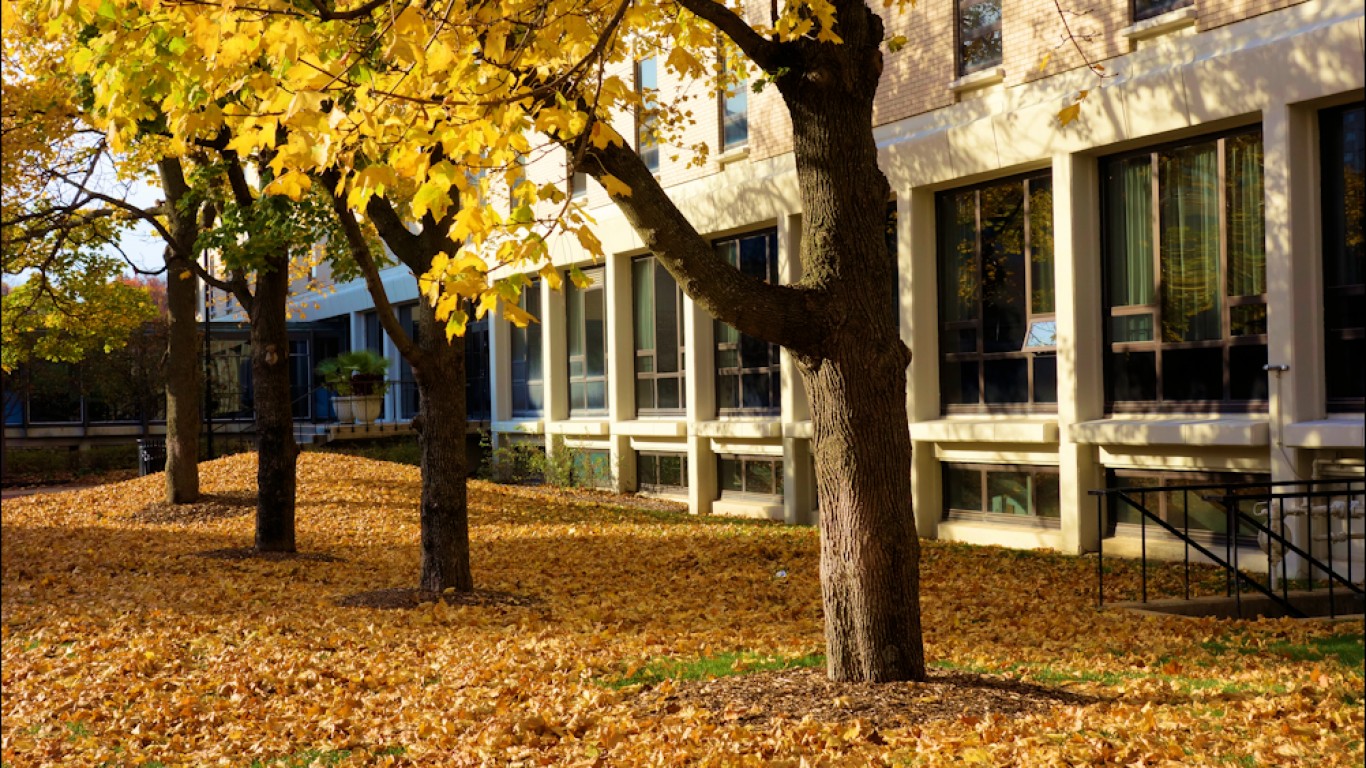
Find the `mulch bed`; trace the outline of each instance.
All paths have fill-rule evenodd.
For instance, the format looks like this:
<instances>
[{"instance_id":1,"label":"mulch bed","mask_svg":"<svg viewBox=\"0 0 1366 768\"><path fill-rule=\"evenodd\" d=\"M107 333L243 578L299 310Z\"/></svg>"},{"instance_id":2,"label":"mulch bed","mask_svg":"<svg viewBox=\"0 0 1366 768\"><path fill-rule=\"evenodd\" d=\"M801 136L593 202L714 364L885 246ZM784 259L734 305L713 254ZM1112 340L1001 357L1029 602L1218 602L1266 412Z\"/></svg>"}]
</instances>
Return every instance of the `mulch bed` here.
<instances>
[{"instance_id":1,"label":"mulch bed","mask_svg":"<svg viewBox=\"0 0 1366 768\"><path fill-rule=\"evenodd\" d=\"M892 728L938 720L961 719L971 725L990 714L1014 718L1059 706L1095 703L1095 698L998 676L931 670L925 683L837 683L829 680L824 669L806 668L758 672L698 681L680 681L664 694L652 689L641 694L637 709L643 714L670 714L689 707L710 711L721 720L761 726L777 720L800 720L806 716L822 722L864 721L874 728Z\"/></svg>"},{"instance_id":2,"label":"mulch bed","mask_svg":"<svg viewBox=\"0 0 1366 768\"><path fill-rule=\"evenodd\" d=\"M389 588L345 596L336 601L338 606L399 610L417 608L440 600L449 605L488 606L513 606L518 607L534 605L539 601L527 596L490 590L475 590L471 592L454 592L439 593L413 588Z\"/></svg>"}]
</instances>

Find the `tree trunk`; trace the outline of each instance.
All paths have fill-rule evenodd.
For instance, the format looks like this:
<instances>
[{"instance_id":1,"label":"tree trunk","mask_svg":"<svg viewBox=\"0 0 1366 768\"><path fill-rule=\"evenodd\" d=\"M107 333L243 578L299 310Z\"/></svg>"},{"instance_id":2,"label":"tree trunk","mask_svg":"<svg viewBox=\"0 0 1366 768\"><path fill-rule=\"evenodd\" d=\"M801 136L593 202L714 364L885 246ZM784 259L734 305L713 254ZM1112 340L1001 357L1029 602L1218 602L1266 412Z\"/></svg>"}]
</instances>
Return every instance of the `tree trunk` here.
<instances>
[{"instance_id":1,"label":"tree trunk","mask_svg":"<svg viewBox=\"0 0 1366 768\"><path fill-rule=\"evenodd\" d=\"M882 21L863 5L848 4L840 18L841 45L807 44L804 70L778 81L792 118L795 161L803 206L802 283L822 291L830 300L819 322L823 332L816 348L796 352L811 405L821 520L821 568L829 677L838 681L924 680L925 670L919 599L919 549L911 506L911 448L905 399L909 351L901 341L891 287L896 281L895 257L885 247L886 207L891 190L877 164L872 107L881 68Z\"/></svg>"},{"instance_id":2,"label":"tree trunk","mask_svg":"<svg viewBox=\"0 0 1366 768\"><path fill-rule=\"evenodd\" d=\"M289 279L287 259L279 258L257 273L251 312L251 348L256 436L258 453L258 497L255 540L257 552L295 552L295 506L297 446L294 442L286 313Z\"/></svg>"},{"instance_id":3,"label":"tree trunk","mask_svg":"<svg viewBox=\"0 0 1366 768\"><path fill-rule=\"evenodd\" d=\"M421 562L420 589L437 592L446 590L469 591L474 587L471 574L466 487L466 429L467 425L464 346L460 338L448 344L442 327L435 319L432 307L425 301L419 301L415 309L418 323L416 342L421 352L416 361L410 360L420 395L420 410L416 424L421 451Z\"/></svg>"},{"instance_id":4,"label":"tree trunk","mask_svg":"<svg viewBox=\"0 0 1366 768\"><path fill-rule=\"evenodd\" d=\"M163 160L159 166L174 246L166 249L166 285L168 316L167 357L165 369L166 425L166 501L172 504L193 503L200 495L198 470L200 433L203 407L199 344L196 326L196 312L199 280L193 279L188 262L198 235L195 212L182 210L181 206L189 191L180 162L176 160Z\"/></svg>"}]
</instances>

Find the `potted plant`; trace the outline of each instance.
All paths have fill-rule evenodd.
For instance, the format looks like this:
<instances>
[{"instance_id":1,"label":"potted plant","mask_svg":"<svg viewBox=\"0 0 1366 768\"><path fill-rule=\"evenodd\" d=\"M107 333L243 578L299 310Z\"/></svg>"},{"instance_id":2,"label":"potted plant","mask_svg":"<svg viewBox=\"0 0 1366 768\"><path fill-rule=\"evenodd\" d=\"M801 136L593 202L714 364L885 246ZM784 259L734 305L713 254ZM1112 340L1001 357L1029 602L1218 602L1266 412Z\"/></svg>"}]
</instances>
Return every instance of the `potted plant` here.
<instances>
[{"instance_id":1,"label":"potted plant","mask_svg":"<svg viewBox=\"0 0 1366 768\"><path fill-rule=\"evenodd\" d=\"M363 349L340 354L337 359L350 371L350 387L353 398L353 411L357 422L361 424L372 424L382 413L383 396L387 393L388 385L386 378L390 363L386 358L370 350Z\"/></svg>"},{"instance_id":2,"label":"potted plant","mask_svg":"<svg viewBox=\"0 0 1366 768\"><path fill-rule=\"evenodd\" d=\"M331 400L339 423L350 424L355 421L353 406L354 399L351 379L352 370L344 365L339 356L323 360L316 369L316 373L322 380L324 386L332 395Z\"/></svg>"}]
</instances>

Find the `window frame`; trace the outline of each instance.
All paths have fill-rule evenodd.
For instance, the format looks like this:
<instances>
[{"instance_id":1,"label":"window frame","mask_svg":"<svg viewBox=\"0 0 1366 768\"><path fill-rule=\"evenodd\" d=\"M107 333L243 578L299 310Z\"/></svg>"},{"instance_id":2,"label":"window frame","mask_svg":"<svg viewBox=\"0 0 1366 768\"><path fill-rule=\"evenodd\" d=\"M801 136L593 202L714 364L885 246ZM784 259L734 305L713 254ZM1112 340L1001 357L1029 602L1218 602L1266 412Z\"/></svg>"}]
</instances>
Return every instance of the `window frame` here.
<instances>
[{"instance_id":1,"label":"window frame","mask_svg":"<svg viewBox=\"0 0 1366 768\"><path fill-rule=\"evenodd\" d=\"M509 377L511 396L511 414L513 418L541 418L545 410L544 391L545 383L544 350L542 328L543 324L534 322L523 328L509 322L510 338L510 364ZM539 280L535 280L522 287L519 299L519 307L540 320L541 313L541 289ZM539 391L540 406L532 408L531 404L537 399L531 393ZM531 376L539 368L539 377ZM523 369L520 375L518 369L520 363ZM519 360L519 345L522 351Z\"/></svg>"},{"instance_id":2,"label":"window frame","mask_svg":"<svg viewBox=\"0 0 1366 768\"><path fill-rule=\"evenodd\" d=\"M584 276L593 282L590 286L579 288L566 273L564 277L565 297L567 395L569 400L569 414L571 418L586 416L596 417L607 414L610 406L607 390L607 382L610 374L607 344L607 333L608 323L605 267L601 266L581 271ZM572 352L575 320L572 316L573 310L573 298L576 293L583 293L585 310L589 293L598 293L602 308L602 347L601 352L603 367L602 374L590 374L588 368L590 355L587 310L578 321L583 346L579 355ZM603 392L602 407L590 407L589 389L595 384L600 384ZM582 386L582 398L576 404L574 390L576 385ZM576 363L580 364L582 373L576 376L573 372Z\"/></svg>"},{"instance_id":3,"label":"window frame","mask_svg":"<svg viewBox=\"0 0 1366 768\"><path fill-rule=\"evenodd\" d=\"M1061 530L1060 467L1051 465L1029 465L944 462L941 466L943 488L941 520L947 522L985 522L1051 530ZM986 506L990 497L989 472L1003 473L1021 473L1030 475L1030 515L1016 515L989 511ZM950 473L953 469L978 472L978 493L982 508L976 510L952 508L949 490L950 484ZM1059 482L1059 504L1057 517L1040 515L1038 511L1040 484L1036 478L1041 475L1051 476Z\"/></svg>"},{"instance_id":4,"label":"window frame","mask_svg":"<svg viewBox=\"0 0 1366 768\"><path fill-rule=\"evenodd\" d=\"M1232 336L1232 311L1234 307L1259 306L1270 309L1264 273L1262 294L1229 296L1229 186L1227 140L1254 134L1263 138L1261 123L1105 156L1100 163L1101 252L1100 256L1105 413L1149 413L1155 410L1172 413L1264 413L1269 403L1269 381L1263 384L1268 396L1261 399L1236 400L1232 398L1231 351L1236 348L1268 348L1268 333ZM1211 144L1215 146L1218 254L1218 268L1214 279L1220 301L1220 339L1168 341L1163 338L1163 234L1160 159L1166 153ZM1123 205L1112 200L1111 180L1114 170L1127 161L1149 157L1152 270L1151 300L1148 304L1112 306L1111 289L1112 205ZM1219 348L1222 361L1221 399L1186 400L1164 397L1163 352ZM1116 400L1115 355L1128 352L1154 353L1154 400ZM1151 316L1151 339L1139 341L1113 341L1115 318ZM1263 207L1265 203L1265 182L1263 177ZM1267 223L1263 214L1263 238Z\"/></svg>"},{"instance_id":5,"label":"window frame","mask_svg":"<svg viewBox=\"0 0 1366 768\"><path fill-rule=\"evenodd\" d=\"M774 456L762 455L719 453L716 455L717 479L717 499L722 500L775 502L784 499L783 458ZM749 477L748 466L754 464L768 464L772 467L773 491L751 490L746 482ZM741 490L727 488L722 464L727 461L739 462L740 468Z\"/></svg>"},{"instance_id":6,"label":"window frame","mask_svg":"<svg viewBox=\"0 0 1366 768\"><path fill-rule=\"evenodd\" d=\"M749 416L772 417L781 414L781 357L779 345L749 337L719 320L713 320L714 335L713 356L717 417L740 417ZM766 267L767 271L766 280L774 284L778 282L779 246L776 227L715 239L712 244L715 252L732 243L736 244L736 261L731 265L740 268L740 241L752 238L764 238L767 245ZM769 405L745 408L744 380L746 375L767 374L771 383ZM741 358L741 349L746 338L768 345L768 365L756 367L745 367ZM737 407L723 407L721 394L724 377L736 376ZM721 367L720 359L722 353L731 351L736 355L736 366ZM724 329L729 329L737 334L734 341L722 341Z\"/></svg>"},{"instance_id":7,"label":"window frame","mask_svg":"<svg viewBox=\"0 0 1366 768\"><path fill-rule=\"evenodd\" d=\"M1261 484L1264 489L1270 481L1269 474L1190 470L1114 468L1105 471L1105 489L1136 487L1132 481L1136 479L1154 479L1158 484L1144 494L1158 494L1159 505L1156 511L1161 519L1183 530L1193 540L1201 543L1224 545L1228 543L1227 534L1204 528L1189 528L1189 517L1186 526L1176 526L1171 522L1167 487L1225 484ZM1104 527L1101 534L1103 538L1138 538L1146 527L1150 534L1173 541L1171 534L1156 524L1119 522L1116 506L1119 502L1110 499L1106 503ZM1257 547L1256 532L1248 531L1234 538L1239 546ZM1131 510L1134 515L1141 515L1135 510Z\"/></svg>"},{"instance_id":8,"label":"window frame","mask_svg":"<svg viewBox=\"0 0 1366 768\"><path fill-rule=\"evenodd\" d=\"M973 320L945 320L941 299L938 316L941 411L946 414L965 413L1057 413L1056 345L1027 347L1030 330L1036 322L1056 322L1057 312L1056 283L1053 287L1053 310L1034 312L1034 234L1031 220L1034 184L1043 180L1052 188L1051 170L1038 171L942 191L936 195L936 229L941 231L945 208L957 196L972 193L974 197L975 238L973 255L977 272L975 305L977 314ZM1021 185L1023 196L1021 215L1023 231L1024 324L1026 332L1018 350L986 352L985 315L987 303L983 297L983 212L982 191L1014 184ZM1025 400L1014 402L987 402L987 362L1026 360L1027 395ZM951 362L975 364L977 368L977 403L949 403L945 397L945 378ZM1050 358L1054 361L1054 401L1037 401L1036 371L1038 358ZM944 238L949 233L936 231L936 292L942 298L947 265L943 259ZM968 329L974 330L975 348L972 352L952 351L947 341L950 336ZM1051 256L1054 273L1057 260L1054 252ZM1052 227L1054 212L1049 213L1049 223Z\"/></svg>"},{"instance_id":9,"label":"window frame","mask_svg":"<svg viewBox=\"0 0 1366 768\"><path fill-rule=\"evenodd\" d=\"M684 331L684 296L680 286L652 254L631 259L632 291L632 328L634 355L633 373L636 384L636 412L638 416L680 416L687 413L686 383L686 341ZM659 322L658 270L664 271L673 287L677 310L675 317L677 346L674 350L675 371L660 373ZM641 287L636 284L637 266L645 263L650 263L651 294L652 298L651 307L652 347L644 348L637 332L641 318ZM659 407L659 381L671 379L677 381L679 406L674 408ZM643 383L648 381L654 405L643 406L639 394ZM645 358L650 360L649 371L642 371L642 362Z\"/></svg>"},{"instance_id":10,"label":"window frame","mask_svg":"<svg viewBox=\"0 0 1366 768\"><path fill-rule=\"evenodd\" d=\"M681 493L686 494L689 488L688 479L688 456L687 452L643 451L637 451L637 490L641 492L677 495ZM658 482L659 474L659 459L676 459L680 460L680 485L670 485ZM654 472L655 482L647 482L643 480L644 472L642 471L647 459L655 466Z\"/></svg>"}]
</instances>

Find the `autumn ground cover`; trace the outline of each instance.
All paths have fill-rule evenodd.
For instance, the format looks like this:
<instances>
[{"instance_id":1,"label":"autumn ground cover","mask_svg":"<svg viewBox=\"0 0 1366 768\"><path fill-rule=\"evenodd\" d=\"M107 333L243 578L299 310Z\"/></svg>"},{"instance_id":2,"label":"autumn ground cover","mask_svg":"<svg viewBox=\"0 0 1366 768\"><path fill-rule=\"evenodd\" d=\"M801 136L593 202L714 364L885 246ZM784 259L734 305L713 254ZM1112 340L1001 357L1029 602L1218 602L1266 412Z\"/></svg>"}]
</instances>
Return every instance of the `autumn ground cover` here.
<instances>
[{"instance_id":1,"label":"autumn ground cover","mask_svg":"<svg viewBox=\"0 0 1366 768\"><path fill-rule=\"evenodd\" d=\"M5 501L3 513L3 755L4 766L601 765L1092 765L1362 765L1362 640L1357 624L1143 617L1094 607L1094 559L928 543L924 556L925 627L935 674L929 684L841 688L825 684L818 668L822 644L815 530L697 518L674 512L625 509L607 498L573 497L479 483L471 485L474 570L482 596L472 604L425 603L408 609L375 607L417 579L416 468L335 455L306 454L300 459L299 557L268 559L234 557L251 539L254 457L243 454L204 465L206 502L188 509L161 506L162 479L155 476L74 492ZM1106 590L1135 590L1138 570L1116 561ZM1174 589L1177 570L1149 574L1159 588Z\"/></svg>"}]
</instances>

